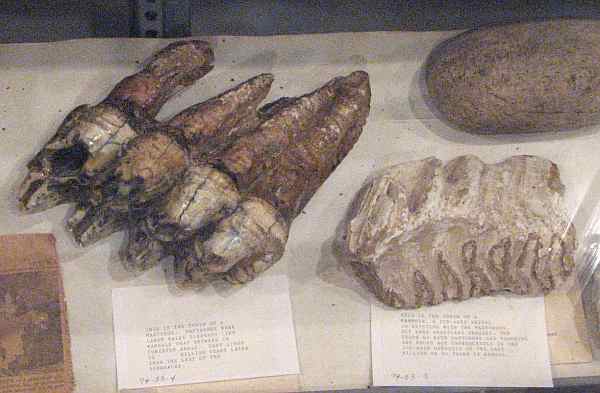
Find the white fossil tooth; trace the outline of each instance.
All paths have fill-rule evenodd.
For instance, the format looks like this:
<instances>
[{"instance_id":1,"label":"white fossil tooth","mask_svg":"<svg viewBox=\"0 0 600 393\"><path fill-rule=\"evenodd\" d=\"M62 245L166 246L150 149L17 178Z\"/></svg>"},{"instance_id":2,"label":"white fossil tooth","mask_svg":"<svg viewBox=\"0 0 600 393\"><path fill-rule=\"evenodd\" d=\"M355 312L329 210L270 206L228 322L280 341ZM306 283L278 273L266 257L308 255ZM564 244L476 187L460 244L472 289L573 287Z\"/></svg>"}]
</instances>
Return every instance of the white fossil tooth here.
<instances>
[{"instance_id":1,"label":"white fossil tooth","mask_svg":"<svg viewBox=\"0 0 600 393\"><path fill-rule=\"evenodd\" d=\"M563 283L573 271L573 257L576 244L575 231L566 214L563 204L563 188L556 165L543 158L531 156L516 156L495 164L485 164L475 156L460 156L445 164L434 158L404 163L388 169L366 186L350 218L346 235L346 245L357 272L382 301L394 306L408 308L441 303L446 300L467 298L507 290L520 294L534 295L547 292Z\"/></svg>"}]
</instances>

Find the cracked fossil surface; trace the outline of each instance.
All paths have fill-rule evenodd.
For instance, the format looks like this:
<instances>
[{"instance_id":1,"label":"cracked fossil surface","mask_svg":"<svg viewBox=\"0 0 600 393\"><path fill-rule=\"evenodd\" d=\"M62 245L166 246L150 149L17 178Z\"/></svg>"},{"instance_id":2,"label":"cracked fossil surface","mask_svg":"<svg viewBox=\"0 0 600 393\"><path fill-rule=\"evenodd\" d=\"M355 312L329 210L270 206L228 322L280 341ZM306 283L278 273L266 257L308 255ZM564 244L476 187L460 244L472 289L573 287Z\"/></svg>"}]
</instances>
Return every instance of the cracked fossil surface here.
<instances>
[{"instance_id":1,"label":"cracked fossil surface","mask_svg":"<svg viewBox=\"0 0 600 393\"><path fill-rule=\"evenodd\" d=\"M363 188L356 202L346 229L346 246L357 274L382 302L397 308L412 308L491 294L504 290L523 295L536 295L548 292L563 283L573 271L576 242L575 230L567 217L563 204L563 188L557 166L549 160L534 156L514 156L496 164L486 164L474 156L460 156L444 164L435 157L404 163L386 169Z\"/></svg>"},{"instance_id":2,"label":"cracked fossil surface","mask_svg":"<svg viewBox=\"0 0 600 393\"><path fill-rule=\"evenodd\" d=\"M69 114L56 133L28 165L29 172L19 191L20 207L27 212L41 211L63 203L76 203L76 208L66 224L77 242L85 247L119 230L128 230L128 240L121 256L126 266L132 269L146 269L173 255L178 278L185 282L202 282L209 276L222 277L233 283L247 282L279 260L283 254L292 222L317 190L351 149L359 137L370 110L370 87L368 74L358 71L333 79L315 91L299 97L284 97L262 106L273 81L273 74L260 74L215 97L186 109L166 121L158 122L154 117L168 98L210 71L213 54L208 44L201 41L185 41L172 44L155 54L141 72L123 79L99 105L78 107Z\"/></svg>"}]
</instances>

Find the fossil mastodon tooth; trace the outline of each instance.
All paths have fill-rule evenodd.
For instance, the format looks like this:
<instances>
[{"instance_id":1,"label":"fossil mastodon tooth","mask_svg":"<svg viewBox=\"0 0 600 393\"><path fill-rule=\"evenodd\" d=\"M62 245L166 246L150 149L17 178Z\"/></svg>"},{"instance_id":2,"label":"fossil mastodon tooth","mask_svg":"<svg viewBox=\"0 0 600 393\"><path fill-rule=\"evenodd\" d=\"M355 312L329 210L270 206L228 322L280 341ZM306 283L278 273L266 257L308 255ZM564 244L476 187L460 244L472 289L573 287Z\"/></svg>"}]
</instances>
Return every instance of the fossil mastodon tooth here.
<instances>
[{"instance_id":1,"label":"fossil mastodon tooth","mask_svg":"<svg viewBox=\"0 0 600 393\"><path fill-rule=\"evenodd\" d=\"M346 229L346 245L356 272L381 301L397 308L409 308L437 304L447 300L461 300L505 290L524 295L538 295L550 291L565 281L574 269L575 231L563 207L563 187L557 166L549 160L534 156L515 156L495 164L486 164L475 156L460 156L444 164L435 157L409 162L388 168L367 185L358 199Z\"/></svg>"}]
</instances>

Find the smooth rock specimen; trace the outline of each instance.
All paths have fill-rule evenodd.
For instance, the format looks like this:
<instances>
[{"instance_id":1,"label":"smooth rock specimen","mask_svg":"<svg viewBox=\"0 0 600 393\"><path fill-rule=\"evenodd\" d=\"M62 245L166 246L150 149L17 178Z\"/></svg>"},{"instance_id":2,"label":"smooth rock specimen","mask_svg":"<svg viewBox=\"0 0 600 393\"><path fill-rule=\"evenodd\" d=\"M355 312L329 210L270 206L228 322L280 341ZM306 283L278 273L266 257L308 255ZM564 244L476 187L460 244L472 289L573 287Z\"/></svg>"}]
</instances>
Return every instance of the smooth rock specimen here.
<instances>
[{"instance_id":1,"label":"smooth rock specimen","mask_svg":"<svg viewBox=\"0 0 600 393\"><path fill-rule=\"evenodd\" d=\"M346 245L357 273L382 302L398 308L409 308L437 304L447 300L461 300L505 290L524 295L537 295L548 292L566 280L573 270L576 245L575 229L568 219L563 206L563 190L557 166L549 160L533 156L515 156L495 164L486 164L474 156L460 156L444 164L436 158L407 162L387 169L364 188L347 225Z\"/></svg>"},{"instance_id":2,"label":"smooth rock specimen","mask_svg":"<svg viewBox=\"0 0 600 393\"><path fill-rule=\"evenodd\" d=\"M434 105L450 122L466 131L477 133L511 133L552 131L576 128L600 122L600 54L600 21L568 19L548 21L502 25L472 30L446 41L433 51L426 66L426 84Z\"/></svg>"}]
</instances>

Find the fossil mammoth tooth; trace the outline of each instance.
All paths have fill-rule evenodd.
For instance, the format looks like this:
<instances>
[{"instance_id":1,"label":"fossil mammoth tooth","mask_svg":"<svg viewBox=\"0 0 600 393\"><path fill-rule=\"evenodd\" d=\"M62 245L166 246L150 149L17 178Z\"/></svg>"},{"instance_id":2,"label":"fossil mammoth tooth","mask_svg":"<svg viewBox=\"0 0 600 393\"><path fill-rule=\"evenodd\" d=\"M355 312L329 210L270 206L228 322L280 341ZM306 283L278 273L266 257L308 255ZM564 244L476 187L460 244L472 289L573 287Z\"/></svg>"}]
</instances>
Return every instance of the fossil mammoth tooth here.
<instances>
[{"instance_id":1,"label":"fossil mammoth tooth","mask_svg":"<svg viewBox=\"0 0 600 393\"><path fill-rule=\"evenodd\" d=\"M366 186L346 229L347 248L357 273L383 303L400 308L411 308L490 294L504 290L524 295L538 295L549 291L562 284L572 273L576 244L575 229L568 219L563 204L563 188L557 166L548 160L533 156L515 156L495 164L485 164L475 156L460 156L445 164L434 158L405 163L389 168Z\"/></svg>"}]
</instances>

